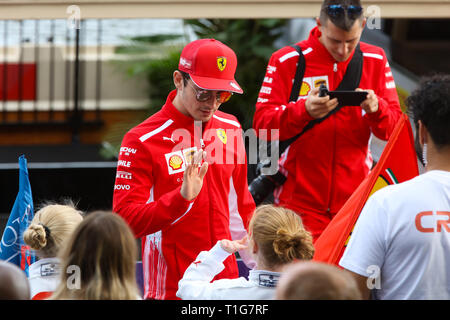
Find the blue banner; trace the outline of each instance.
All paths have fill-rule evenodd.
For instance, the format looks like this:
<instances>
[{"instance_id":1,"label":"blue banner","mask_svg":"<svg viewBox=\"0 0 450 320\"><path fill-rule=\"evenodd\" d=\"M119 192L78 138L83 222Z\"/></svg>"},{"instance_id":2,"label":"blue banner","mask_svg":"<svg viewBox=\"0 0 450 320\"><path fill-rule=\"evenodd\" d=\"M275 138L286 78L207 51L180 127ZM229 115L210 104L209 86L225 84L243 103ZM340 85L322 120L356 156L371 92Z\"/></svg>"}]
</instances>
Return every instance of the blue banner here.
<instances>
[{"instance_id":1,"label":"blue banner","mask_svg":"<svg viewBox=\"0 0 450 320\"><path fill-rule=\"evenodd\" d=\"M36 261L34 253L23 241L23 234L33 218L34 214L34 210L30 183L28 178L27 161L24 155L19 156L19 191L11 212L0 243L0 259L13 263L20 267L28 275L28 267Z\"/></svg>"}]
</instances>

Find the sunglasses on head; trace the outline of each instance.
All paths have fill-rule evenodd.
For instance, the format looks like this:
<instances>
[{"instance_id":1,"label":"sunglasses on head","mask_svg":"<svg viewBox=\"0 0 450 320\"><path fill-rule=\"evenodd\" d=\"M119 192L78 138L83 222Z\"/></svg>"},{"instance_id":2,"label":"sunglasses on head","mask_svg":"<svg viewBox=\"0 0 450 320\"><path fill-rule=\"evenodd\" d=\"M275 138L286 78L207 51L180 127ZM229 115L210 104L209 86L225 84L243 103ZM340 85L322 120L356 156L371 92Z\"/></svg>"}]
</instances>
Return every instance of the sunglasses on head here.
<instances>
[{"instance_id":1,"label":"sunglasses on head","mask_svg":"<svg viewBox=\"0 0 450 320\"><path fill-rule=\"evenodd\" d=\"M210 100L213 95L214 90L208 90L199 88L191 84L191 87L195 90L196 94L196 97L197 101L201 102L205 102L209 100ZM219 103L224 103L228 101L231 97L233 93L228 91L216 91L216 101ZM188 81L188 83L192 83L190 82Z\"/></svg>"},{"instance_id":2,"label":"sunglasses on head","mask_svg":"<svg viewBox=\"0 0 450 320\"><path fill-rule=\"evenodd\" d=\"M330 5L327 5L325 8L329 16L336 17L343 15L344 15L345 11L346 9L347 11L348 17L353 19L360 16L362 13L362 7L360 6L351 5L347 6L339 4L334 4Z\"/></svg>"}]
</instances>

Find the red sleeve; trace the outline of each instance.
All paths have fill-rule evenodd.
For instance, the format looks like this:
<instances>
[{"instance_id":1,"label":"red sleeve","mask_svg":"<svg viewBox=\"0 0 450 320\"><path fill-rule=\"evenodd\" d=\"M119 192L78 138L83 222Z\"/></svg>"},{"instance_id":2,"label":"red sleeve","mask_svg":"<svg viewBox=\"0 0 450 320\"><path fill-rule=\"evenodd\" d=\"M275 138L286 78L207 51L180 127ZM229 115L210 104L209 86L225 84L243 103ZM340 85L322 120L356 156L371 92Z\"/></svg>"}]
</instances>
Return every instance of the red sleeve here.
<instances>
[{"instance_id":1,"label":"red sleeve","mask_svg":"<svg viewBox=\"0 0 450 320\"><path fill-rule=\"evenodd\" d=\"M378 89L374 89L375 92L378 98L378 102L379 106L378 111L370 114L365 114L364 117L368 123L374 135L380 139L384 140L388 140L396 124L400 118L402 113L397 93L394 79L387 59L383 51L383 64L379 73L379 78ZM364 89L370 89L369 87Z\"/></svg>"},{"instance_id":2,"label":"red sleeve","mask_svg":"<svg viewBox=\"0 0 450 320\"><path fill-rule=\"evenodd\" d=\"M295 74L298 55L296 55L280 62L280 58L291 52L295 52L294 49L283 48L272 55L270 59L256 105L253 126L258 136L260 136L259 130L264 129L279 129L280 140L285 140L298 134L309 121L313 119L307 112L305 108L305 100L302 99L296 102L289 102L290 94L292 87L292 80ZM270 132L267 133L268 140L270 140Z\"/></svg>"},{"instance_id":3,"label":"red sleeve","mask_svg":"<svg viewBox=\"0 0 450 320\"><path fill-rule=\"evenodd\" d=\"M238 211L242 219L245 229L248 230L248 224L255 209L255 204L253 198L250 193L248 189L247 174L247 162L246 153L243 141L242 134L242 130L238 130L240 131L237 141L237 156L238 158L236 162L237 164L234 169L232 174L234 188L236 192L237 198L237 203Z\"/></svg>"},{"instance_id":4,"label":"red sleeve","mask_svg":"<svg viewBox=\"0 0 450 320\"><path fill-rule=\"evenodd\" d=\"M180 193L180 187L166 193L155 201L153 194L154 181L153 180L153 163L151 155L135 135L131 133L127 133L123 140L117 168L116 179L113 196L113 211L119 214L129 225L137 238L154 233L165 228L187 212L191 207L192 202L185 200Z\"/></svg>"}]
</instances>

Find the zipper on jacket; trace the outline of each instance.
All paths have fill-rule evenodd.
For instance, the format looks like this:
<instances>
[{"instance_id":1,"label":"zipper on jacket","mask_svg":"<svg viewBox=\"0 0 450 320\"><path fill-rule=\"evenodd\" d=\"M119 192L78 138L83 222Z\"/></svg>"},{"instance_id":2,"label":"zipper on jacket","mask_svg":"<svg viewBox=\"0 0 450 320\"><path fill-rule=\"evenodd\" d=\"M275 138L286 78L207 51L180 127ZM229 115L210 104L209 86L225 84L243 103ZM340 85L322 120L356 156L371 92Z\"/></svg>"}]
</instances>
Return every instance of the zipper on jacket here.
<instances>
[{"instance_id":1,"label":"zipper on jacket","mask_svg":"<svg viewBox=\"0 0 450 320\"><path fill-rule=\"evenodd\" d=\"M336 72L338 71L337 64L337 62L335 62L333 67L333 71Z\"/></svg>"}]
</instances>

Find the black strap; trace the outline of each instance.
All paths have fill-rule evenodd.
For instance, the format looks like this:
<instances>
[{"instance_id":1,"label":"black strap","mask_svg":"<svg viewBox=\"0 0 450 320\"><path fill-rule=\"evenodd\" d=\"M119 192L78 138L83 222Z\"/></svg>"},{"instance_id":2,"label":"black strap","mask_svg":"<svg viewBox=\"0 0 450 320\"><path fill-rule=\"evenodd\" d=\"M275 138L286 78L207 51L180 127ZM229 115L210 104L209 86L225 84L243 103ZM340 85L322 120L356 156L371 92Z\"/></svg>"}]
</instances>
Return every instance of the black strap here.
<instances>
[{"instance_id":1,"label":"black strap","mask_svg":"<svg viewBox=\"0 0 450 320\"><path fill-rule=\"evenodd\" d=\"M345 74L336 90L336 91L353 90L359 87L360 80L361 80L363 65L363 55L359 43L358 43L351 61L349 63ZM299 46L295 45L294 47L300 55L293 87L292 88L290 96L290 101L297 101L305 69L305 59ZM290 144L296 140L307 131L317 124L320 123L343 107L342 105L338 105L335 109L330 112L324 117L310 121L303 129L300 133L293 137L279 142L279 154L282 154ZM300 79L296 76L301 74L302 76ZM303 67L300 66L301 63Z\"/></svg>"},{"instance_id":2,"label":"black strap","mask_svg":"<svg viewBox=\"0 0 450 320\"><path fill-rule=\"evenodd\" d=\"M294 78L294 82L291 91L289 102L295 102L298 100L299 92L300 91L304 76L305 68L305 60L301 47L297 45L296 45L291 46L297 51L299 55L299 59L297 65L296 73Z\"/></svg>"}]
</instances>

